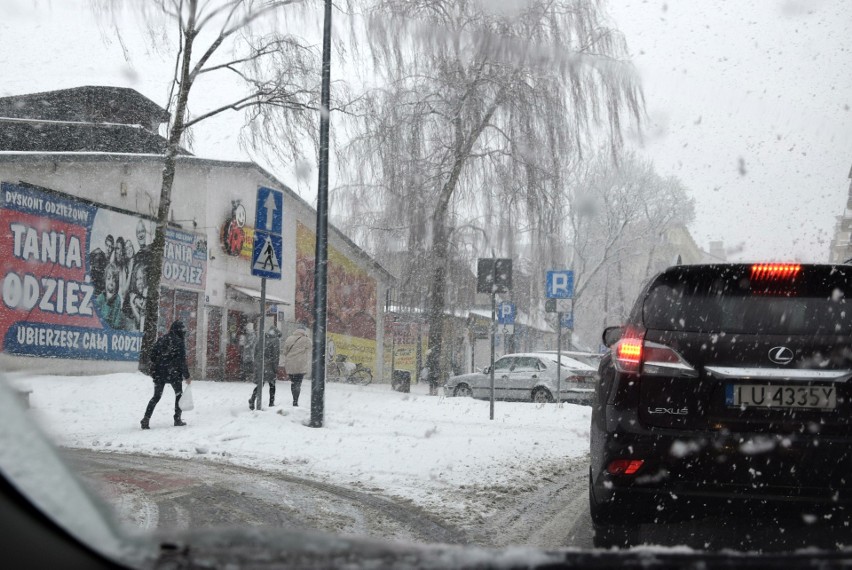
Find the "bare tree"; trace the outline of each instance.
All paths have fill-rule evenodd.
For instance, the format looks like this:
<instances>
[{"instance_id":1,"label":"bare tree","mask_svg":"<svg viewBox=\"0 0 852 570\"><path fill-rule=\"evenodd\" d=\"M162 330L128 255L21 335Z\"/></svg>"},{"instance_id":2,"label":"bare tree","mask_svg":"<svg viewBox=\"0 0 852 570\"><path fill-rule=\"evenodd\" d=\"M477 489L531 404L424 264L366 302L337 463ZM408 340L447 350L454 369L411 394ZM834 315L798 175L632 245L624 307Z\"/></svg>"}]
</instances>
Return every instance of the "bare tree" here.
<instances>
[{"instance_id":1,"label":"bare tree","mask_svg":"<svg viewBox=\"0 0 852 570\"><path fill-rule=\"evenodd\" d=\"M627 153L615 163L600 157L585 163L579 172L570 198L572 206L568 215L572 261L576 282L574 298L576 310L575 321L584 333L597 332L597 328L611 319L624 320L632 302L652 270L672 262L667 256L670 252L666 242L666 234L676 227L684 227L694 219L694 204L681 183L675 178L664 178L655 172L651 164Z\"/></svg>"},{"instance_id":2,"label":"bare tree","mask_svg":"<svg viewBox=\"0 0 852 570\"><path fill-rule=\"evenodd\" d=\"M490 3L472 0L376 0L370 5L370 52L382 85L366 95L348 156L357 164L356 182L348 187L349 202L379 213L378 218L401 229L407 249L428 251L429 262L415 268L420 276L428 270L429 308L430 381L437 384L442 351L447 269L454 227L472 223L488 231L492 248L499 239L504 255L512 250L518 223L534 232L547 232L539 218L564 188L556 163L582 157L584 145L605 125L612 150L620 146L622 124L628 114L637 122L642 99L630 65L620 60L627 55L621 35L604 25L598 2L590 0L555 1L533 0L514 12L494 11Z\"/></svg>"},{"instance_id":3,"label":"bare tree","mask_svg":"<svg viewBox=\"0 0 852 570\"><path fill-rule=\"evenodd\" d=\"M142 24L154 42L176 35L177 49L168 106L170 113L155 234L152 244L151 265L146 275L148 288L139 369L148 371L150 349L156 341L165 232L170 213L177 158L189 129L204 120L226 111L246 111L249 122L257 126L252 142L264 142L270 134L286 134L278 142L291 143L290 152L298 156L296 132L313 126L313 116L302 112L316 109L314 101L317 90L311 77L319 77L316 50L298 37L277 32L276 26L261 26L265 22L278 22L284 8L298 2L294 0L150 0L145 2L106 0L93 0L94 12L113 25L120 40L124 32L113 16L126 9L143 14ZM244 84L246 90L242 96L197 113L189 113L189 103L193 87L199 79L216 73L232 75Z\"/></svg>"}]
</instances>

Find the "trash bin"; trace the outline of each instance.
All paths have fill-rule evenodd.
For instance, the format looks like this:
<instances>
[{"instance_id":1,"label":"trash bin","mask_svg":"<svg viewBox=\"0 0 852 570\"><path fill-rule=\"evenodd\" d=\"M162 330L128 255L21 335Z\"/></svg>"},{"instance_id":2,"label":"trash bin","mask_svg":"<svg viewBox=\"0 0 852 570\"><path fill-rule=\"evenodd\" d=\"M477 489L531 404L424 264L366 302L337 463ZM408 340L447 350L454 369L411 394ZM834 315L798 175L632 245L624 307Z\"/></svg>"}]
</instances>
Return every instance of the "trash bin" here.
<instances>
[{"instance_id":1,"label":"trash bin","mask_svg":"<svg viewBox=\"0 0 852 570\"><path fill-rule=\"evenodd\" d=\"M394 370L392 376L392 389L396 391L407 393L410 393L411 376L411 372L404 370Z\"/></svg>"}]
</instances>

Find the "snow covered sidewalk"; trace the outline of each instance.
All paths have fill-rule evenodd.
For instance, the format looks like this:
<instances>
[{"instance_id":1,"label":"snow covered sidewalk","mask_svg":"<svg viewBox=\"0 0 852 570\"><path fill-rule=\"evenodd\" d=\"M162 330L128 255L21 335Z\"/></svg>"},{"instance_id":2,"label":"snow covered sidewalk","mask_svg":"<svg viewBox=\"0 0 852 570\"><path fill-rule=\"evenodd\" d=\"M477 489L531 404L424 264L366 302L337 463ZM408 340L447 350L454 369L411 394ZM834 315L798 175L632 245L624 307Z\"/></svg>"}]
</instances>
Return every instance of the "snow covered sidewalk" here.
<instances>
[{"instance_id":1,"label":"snow covered sidewalk","mask_svg":"<svg viewBox=\"0 0 852 570\"><path fill-rule=\"evenodd\" d=\"M554 464L587 454L590 408L566 404L558 409L553 403L541 407L531 403L496 403L495 421L488 420L488 402L462 398L429 397L424 386L413 386L411 395L394 392L384 383L364 387L329 383L326 390L326 427L320 430L304 427L309 417L310 383L304 382L299 409L290 406L289 382L278 382L278 400L284 405L258 412L248 410L251 384L193 381L195 411L183 413L188 427L172 427L173 393L168 385L146 432L138 425L153 390L151 379L138 373L87 377L16 377L14 384L32 388L31 413L60 446L187 458L200 457L320 479L339 485L350 485L409 499L424 507L464 508L465 488L498 488L509 493L529 486L532 478L552 472Z\"/></svg>"}]
</instances>

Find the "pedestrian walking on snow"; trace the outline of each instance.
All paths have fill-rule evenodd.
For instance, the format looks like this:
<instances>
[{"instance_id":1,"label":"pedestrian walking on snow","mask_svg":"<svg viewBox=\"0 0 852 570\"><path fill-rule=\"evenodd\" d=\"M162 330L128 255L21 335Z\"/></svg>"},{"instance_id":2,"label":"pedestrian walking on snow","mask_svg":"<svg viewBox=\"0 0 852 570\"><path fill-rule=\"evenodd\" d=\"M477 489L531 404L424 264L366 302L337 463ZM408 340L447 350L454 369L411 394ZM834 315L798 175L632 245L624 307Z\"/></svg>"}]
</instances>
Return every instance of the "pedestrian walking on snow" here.
<instances>
[{"instance_id":1,"label":"pedestrian walking on snow","mask_svg":"<svg viewBox=\"0 0 852 570\"><path fill-rule=\"evenodd\" d=\"M263 371L264 381L269 384L269 407L275 406L276 381L280 355L280 340L281 334L276 327L272 327L267 331L264 345L263 356L261 356L260 341L256 344L255 362L257 366L263 358ZM257 387L256 384L249 402L249 408L254 410L257 393Z\"/></svg>"},{"instance_id":2,"label":"pedestrian walking on snow","mask_svg":"<svg viewBox=\"0 0 852 570\"><path fill-rule=\"evenodd\" d=\"M307 330L306 325L300 323L295 331L288 336L284 343L283 349L285 370L291 382L291 391L293 399L293 406L297 407L303 378L310 370L311 366L312 346L312 342Z\"/></svg>"},{"instance_id":3,"label":"pedestrian walking on snow","mask_svg":"<svg viewBox=\"0 0 852 570\"><path fill-rule=\"evenodd\" d=\"M243 336L240 340L241 348L241 357L240 370L241 380L255 382L256 380L254 375L255 369L255 359L256 345L258 341L257 336L254 332L254 328L252 323L246 323Z\"/></svg>"},{"instance_id":4,"label":"pedestrian walking on snow","mask_svg":"<svg viewBox=\"0 0 852 570\"><path fill-rule=\"evenodd\" d=\"M149 422L154 410L162 395L166 384L170 384L175 393L174 426L183 426L187 424L181 418L181 409L179 404L182 393L182 382L186 378L187 384L191 383L186 357L185 340L186 327L182 321L178 320L173 322L168 333L156 341L151 350L151 372L154 384L154 395L150 400L141 423L142 430L149 429Z\"/></svg>"}]
</instances>

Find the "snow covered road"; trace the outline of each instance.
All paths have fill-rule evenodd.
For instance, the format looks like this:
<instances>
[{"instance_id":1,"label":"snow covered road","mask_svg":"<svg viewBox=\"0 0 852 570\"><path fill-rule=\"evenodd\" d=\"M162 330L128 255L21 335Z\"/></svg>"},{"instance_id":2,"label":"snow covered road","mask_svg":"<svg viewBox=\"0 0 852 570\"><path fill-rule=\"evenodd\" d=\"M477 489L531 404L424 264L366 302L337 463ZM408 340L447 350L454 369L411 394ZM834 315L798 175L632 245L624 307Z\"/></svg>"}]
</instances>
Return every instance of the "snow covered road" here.
<instances>
[{"instance_id":1,"label":"snow covered road","mask_svg":"<svg viewBox=\"0 0 852 570\"><path fill-rule=\"evenodd\" d=\"M473 529L470 541L481 544L525 543L560 547L571 529L565 527L586 498L585 480L580 476L587 467L589 408L567 404L563 406L497 402L495 421L488 420L488 402L462 398L429 397L422 386L413 386L411 395L394 392L386 385L359 386L327 384L325 429L306 428L311 387L303 386L301 407L282 406L258 412L248 410L249 384L193 381L196 409L183 415L189 425L181 429L171 426L172 393L168 387L151 421L151 431L141 431L138 423L153 387L149 378L137 373L90 377L16 377L13 383L31 388L32 415L62 447L187 459L246 467L320 482L386 499L432 513L452 528ZM278 383L279 402L289 404L289 382ZM558 531L541 531L541 526L561 513ZM541 498L549 509L532 508ZM488 529L501 527L502 533L492 534Z\"/></svg>"},{"instance_id":2,"label":"snow covered road","mask_svg":"<svg viewBox=\"0 0 852 570\"><path fill-rule=\"evenodd\" d=\"M469 543L464 532L448 527L412 505L403 506L374 495L280 473L274 473L197 459L193 460L66 449L62 454L67 463L109 504L114 506L118 518L131 531L145 530L162 532L235 527L261 527L317 531L398 541L429 543Z\"/></svg>"}]
</instances>

